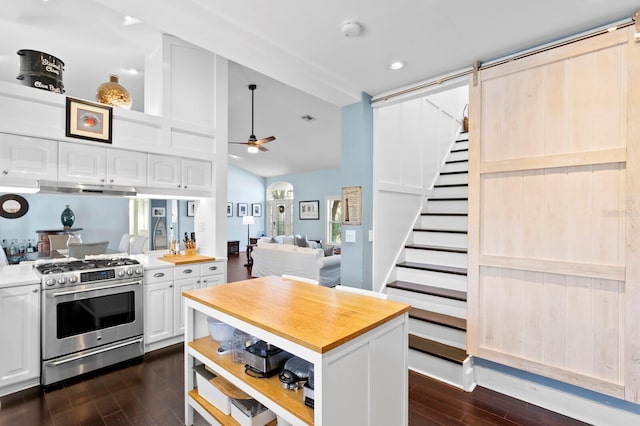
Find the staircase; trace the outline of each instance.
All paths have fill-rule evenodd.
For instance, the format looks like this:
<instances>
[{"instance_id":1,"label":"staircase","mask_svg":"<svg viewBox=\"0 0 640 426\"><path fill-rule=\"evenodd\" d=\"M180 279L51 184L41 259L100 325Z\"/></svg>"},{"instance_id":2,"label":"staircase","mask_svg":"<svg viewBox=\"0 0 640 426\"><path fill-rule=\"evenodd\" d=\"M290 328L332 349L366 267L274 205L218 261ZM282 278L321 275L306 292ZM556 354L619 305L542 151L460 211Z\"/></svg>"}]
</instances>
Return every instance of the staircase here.
<instances>
[{"instance_id":1,"label":"staircase","mask_svg":"<svg viewBox=\"0 0 640 426\"><path fill-rule=\"evenodd\" d=\"M409 368L471 392L475 385L472 360L466 353L467 230L468 193L468 133L461 133L457 138L436 181L434 188L404 248L404 260L397 263L397 281L387 284L388 299L412 305L409 315Z\"/></svg>"}]
</instances>

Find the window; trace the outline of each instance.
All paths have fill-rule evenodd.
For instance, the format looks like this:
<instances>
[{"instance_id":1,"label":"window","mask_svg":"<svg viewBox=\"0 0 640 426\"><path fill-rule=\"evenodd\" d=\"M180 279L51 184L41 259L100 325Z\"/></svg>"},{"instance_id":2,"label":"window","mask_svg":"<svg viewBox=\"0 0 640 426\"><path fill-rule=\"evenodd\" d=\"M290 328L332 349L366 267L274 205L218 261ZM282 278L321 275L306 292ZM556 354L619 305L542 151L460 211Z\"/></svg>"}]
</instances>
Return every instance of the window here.
<instances>
[{"instance_id":1,"label":"window","mask_svg":"<svg viewBox=\"0 0 640 426\"><path fill-rule=\"evenodd\" d=\"M341 245L341 232L342 212L341 199L337 195L336 197L328 197L326 202L327 210L326 245Z\"/></svg>"}]
</instances>

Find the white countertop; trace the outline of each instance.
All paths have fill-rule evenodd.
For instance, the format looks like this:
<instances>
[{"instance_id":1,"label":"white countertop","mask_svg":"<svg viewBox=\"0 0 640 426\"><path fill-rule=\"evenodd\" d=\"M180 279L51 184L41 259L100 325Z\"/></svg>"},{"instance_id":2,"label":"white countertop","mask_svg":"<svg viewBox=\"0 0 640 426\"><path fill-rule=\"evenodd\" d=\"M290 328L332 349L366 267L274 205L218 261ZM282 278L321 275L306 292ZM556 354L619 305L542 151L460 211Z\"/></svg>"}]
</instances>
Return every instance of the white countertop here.
<instances>
[{"instance_id":1,"label":"white countertop","mask_svg":"<svg viewBox=\"0 0 640 426\"><path fill-rule=\"evenodd\" d=\"M0 288L33 284L40 284L40 279L34 270L32 264L23 265L17 264L19 265L9 265L0 267Z\"/></svg>"}]
</instances>

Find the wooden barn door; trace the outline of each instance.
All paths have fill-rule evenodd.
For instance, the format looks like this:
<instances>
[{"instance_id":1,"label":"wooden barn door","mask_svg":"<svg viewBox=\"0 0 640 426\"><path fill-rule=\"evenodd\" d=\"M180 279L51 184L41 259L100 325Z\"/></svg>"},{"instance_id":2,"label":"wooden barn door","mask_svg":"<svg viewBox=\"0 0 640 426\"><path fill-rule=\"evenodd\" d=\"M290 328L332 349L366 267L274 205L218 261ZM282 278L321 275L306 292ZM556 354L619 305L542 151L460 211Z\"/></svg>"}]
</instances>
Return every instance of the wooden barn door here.
<instances>
[{"instance_id":1,"label":"wooden barn door","mask_svg":"<svg viewBox=\"0 0 640 426\"><path fill-rule=\"evenodd\" d=\"M480 71L476 85L470 84L470 93L469 234L468 351L473 355L635 402L640 402L640 43L634 43L633 28L629 27Z\"/></svg>"}]
</instances>

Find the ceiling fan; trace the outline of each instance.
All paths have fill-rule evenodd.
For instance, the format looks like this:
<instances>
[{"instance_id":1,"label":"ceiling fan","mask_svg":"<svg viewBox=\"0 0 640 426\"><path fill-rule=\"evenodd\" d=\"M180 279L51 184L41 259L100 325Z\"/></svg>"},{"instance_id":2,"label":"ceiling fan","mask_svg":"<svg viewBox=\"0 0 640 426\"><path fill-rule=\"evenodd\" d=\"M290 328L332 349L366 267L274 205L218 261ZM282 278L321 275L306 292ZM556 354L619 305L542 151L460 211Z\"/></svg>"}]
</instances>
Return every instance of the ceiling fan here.
<instances>
[{"instance_id":1,"label":"ceiling fan","mask_svg":"<svg viewBox=\"0 0 640 426\"><path fill-rule=\"evenodd\" d=\"M262 145L275 140L276 138L273 136L265 137L267 138L257 139L254 133L254 92L257 87L255 84L250 84L248 87L251 92L251 134L246 142L228 142L234 144L241 144L248 145L248 152L253 153L260 151L265 152L269 150Z\"/></svg>"}]
</instances>

